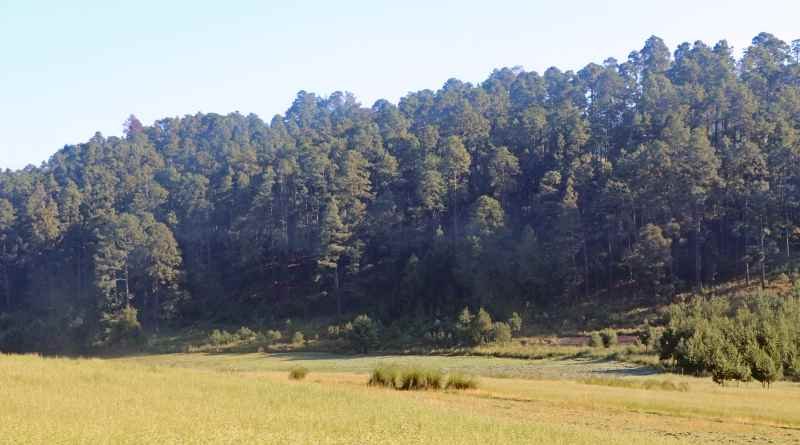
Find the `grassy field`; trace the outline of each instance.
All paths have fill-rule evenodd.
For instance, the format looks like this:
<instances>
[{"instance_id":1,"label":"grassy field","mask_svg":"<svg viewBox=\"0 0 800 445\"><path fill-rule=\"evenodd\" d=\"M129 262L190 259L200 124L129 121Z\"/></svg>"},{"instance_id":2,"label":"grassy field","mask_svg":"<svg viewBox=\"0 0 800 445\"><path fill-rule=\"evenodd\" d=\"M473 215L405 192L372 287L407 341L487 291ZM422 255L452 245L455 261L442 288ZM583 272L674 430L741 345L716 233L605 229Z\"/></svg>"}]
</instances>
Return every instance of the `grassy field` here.
<instances>
[{"instance_id":1,"label":"grassy field","mask_svg":"<svg viewBox=\"0 0 800 445\"><path fill-rule=\"evenodd\" d=\"M383 443L494 444L567 443L571 444L748 443L800 443L800 384L781 383L768 392L757 385L720 387L705 379L650 374L647 368L592 359L557 359L525 360L489 357L400 356L342 356L308 353L254 354L171 354L112 359L47 359L34 356L0 356L0 443L110 443L160 443L379 444ZM400 363L480 375L480 388L463 392L440 391L406 392L366 386L367 374L378 363ZM672 381L688 385L688 390L645 389L640 380ZM312 371L305 380L297 382L287 379L287 370L299 364Z\"/></svg>"}]
</instances>

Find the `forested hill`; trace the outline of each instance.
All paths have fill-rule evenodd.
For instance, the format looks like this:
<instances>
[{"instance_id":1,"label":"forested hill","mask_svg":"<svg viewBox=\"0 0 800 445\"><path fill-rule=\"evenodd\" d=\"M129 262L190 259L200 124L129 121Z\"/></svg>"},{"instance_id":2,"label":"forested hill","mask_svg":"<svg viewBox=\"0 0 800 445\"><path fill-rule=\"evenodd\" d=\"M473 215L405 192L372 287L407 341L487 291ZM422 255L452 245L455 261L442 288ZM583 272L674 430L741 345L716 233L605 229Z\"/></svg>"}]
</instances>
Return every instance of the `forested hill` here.
<instances>
[{"instance_id":1,"label":"forested hill","mask_svg":"<svg viewBox=\"0 0 800 445\"><path fill-rule=\"evenodd\" d=\"M384 100L364 108L347 92L325 98L301 91L287 112L266 123L256 116L204 114L159 120L147 127L131 116L123 138L96 135L84 144L65 146L41 167L0 173L0 308L0 326L18 320L65 338L90 338L129 305L136 308L146 328L167 320L270 319L367 312L385 319L453 313L457 308L485 306L501 314L526 305L568 305L593 294L632 291L655 302L667 300L674 292L748 274L754 280L788 265L800 242L800 40L790 45L769 34L759 34L738 61L726 42L682 44L673 52L654 36L624 61L609 59L574 72L551 68L541 74L516 68L496 70L478 86L451 79L440 90L409 93L395 105Z\"/></svg>"}]
</instances>

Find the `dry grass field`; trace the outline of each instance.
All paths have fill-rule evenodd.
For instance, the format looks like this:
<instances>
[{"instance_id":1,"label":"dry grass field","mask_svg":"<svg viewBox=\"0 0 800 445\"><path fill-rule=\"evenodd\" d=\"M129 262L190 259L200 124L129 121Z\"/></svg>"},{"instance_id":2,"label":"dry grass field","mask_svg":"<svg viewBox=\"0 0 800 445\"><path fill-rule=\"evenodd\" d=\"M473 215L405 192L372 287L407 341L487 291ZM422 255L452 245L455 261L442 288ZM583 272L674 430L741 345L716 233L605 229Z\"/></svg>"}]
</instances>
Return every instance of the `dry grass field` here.
<instances>
[{"instance_id":1,"label":"dry grass field","mask_svg":"<svg viewBox=\"0 0 800 445\"><path fill-rule=\"evenodd\" d=\"M766 391L756 384L720 387L708 380L651 373L647 368L599 360L561 359L526 360L486 357L402 356L342 356L310 353L254 354L172 354L113 359L56 359L27 356L0 355L0 443L26 444L141 443L178 444L188 443L341 444L521 444L800 443L800 384L781 383ZM480 375L480 388L466 391L400 391L366 386L367 374L376 364L403 364ZM289 381L287 370L300 364L311 371L302 381Z\"/></svg>"}]
</instances>

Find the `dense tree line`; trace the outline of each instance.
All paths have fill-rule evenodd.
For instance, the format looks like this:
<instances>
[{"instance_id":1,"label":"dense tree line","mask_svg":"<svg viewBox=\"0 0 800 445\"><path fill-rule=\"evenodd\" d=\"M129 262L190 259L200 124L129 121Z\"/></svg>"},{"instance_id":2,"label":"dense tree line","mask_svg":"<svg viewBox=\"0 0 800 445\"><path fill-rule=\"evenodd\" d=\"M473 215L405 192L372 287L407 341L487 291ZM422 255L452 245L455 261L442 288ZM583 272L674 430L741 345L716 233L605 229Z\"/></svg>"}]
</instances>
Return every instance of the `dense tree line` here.
<instances>
[{"instance_id":1,"label":"dense tree line","mask_svg":"<svg viewBox=\"0 0 800 445\"><path fill-rule=\"evenodd\" d=\"M728 381L747 381L756 380L767 386L782 378L800 379L800 288L796 288L793 297L757 296L735 304L720 298L708 300L698 299L691 302L672 305L666 317L667 327L658 340L661 359L669 359L677 371L696 374L710 374L717 383L724 384Z\"/></svg>"},{"instance_id":2,"label":"dense tree line","mask_svg":"<svg viewBox=\"0 0 800 445\"><path fill-rule=\"evenodd\" d=\"M738 61L726 42L682 44L673 53L655 36L622 62L612 59L572 72L551 68L541 74L516 68L496 70L478 86L451 78L440 90L409 93L395 105L382 99L367 109L346 92L324 97L301 91L287 112L266 123L256 116L204 114L159 120L147 127L132 116L126 123L124 137L95 136L85 143L66 146L41 166L0 173L0 313L0 330L21 322L26 329L18 340L35 344L41 332L61 332L45 342L52 347L71 339L102 339L105 327L133 307L146 328L156 329L162 320L237 319L370 312L385 318L453 313L466 305L508 314L524 305L565 305L598 293L613 297L620 289L635 290L643 299L664 300L678 290L707 285L738 275L763 282L767 273L789 263L800 240L800 40L790 45L767 33L757 35Z\"/></svg>"}]
</instances>

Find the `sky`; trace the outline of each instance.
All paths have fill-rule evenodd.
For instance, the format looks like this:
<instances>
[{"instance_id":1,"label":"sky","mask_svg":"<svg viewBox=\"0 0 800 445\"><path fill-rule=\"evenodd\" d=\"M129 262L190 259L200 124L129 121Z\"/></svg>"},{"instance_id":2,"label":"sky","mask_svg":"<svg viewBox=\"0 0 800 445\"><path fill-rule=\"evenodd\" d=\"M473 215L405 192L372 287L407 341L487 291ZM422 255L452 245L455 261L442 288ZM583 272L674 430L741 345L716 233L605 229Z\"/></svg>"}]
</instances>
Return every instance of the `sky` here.
<instances>
[{"instance_id":1,"label":"sky","mask_svg":"<svg viewBox=\"0 0 800 445\"><path fill-rule=\"evenodd\" d=\"M147 125L158 119L202 112L257 114L266 120L286 110L300 89L325 95L335 91L350 91L367 107L382 97L394 103L410 91L440 88L449 77L479 83L496 68L518 66L541 72L551 66L577 70L591 62L600 63L610 56L624 61L630 51L640 49L649 35L661 36L672 50L680 43L701 40L711 45L724 38L740 52L758 32L767 31L786 41L800 39L800 0L573 0L569 1L509 0L298 1L246 0L211 1L201 0L72 1L0 0L0 169L38 165L65 145L87 141L97 130L107 136L121 135L123 121L132 113Z\"/></svg>"}]
</instances>

